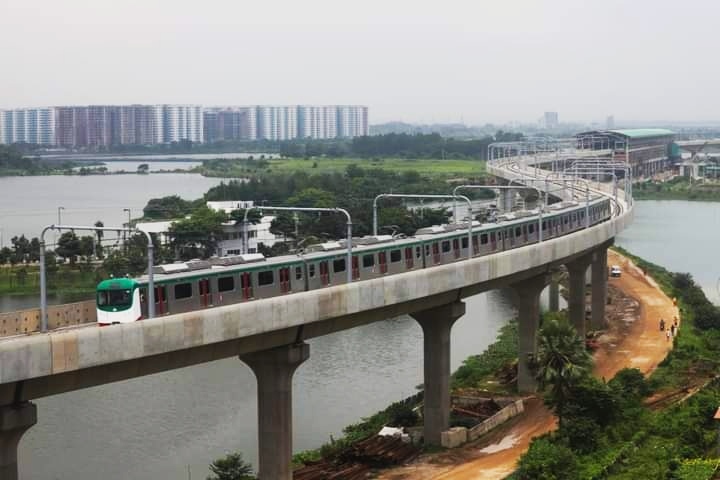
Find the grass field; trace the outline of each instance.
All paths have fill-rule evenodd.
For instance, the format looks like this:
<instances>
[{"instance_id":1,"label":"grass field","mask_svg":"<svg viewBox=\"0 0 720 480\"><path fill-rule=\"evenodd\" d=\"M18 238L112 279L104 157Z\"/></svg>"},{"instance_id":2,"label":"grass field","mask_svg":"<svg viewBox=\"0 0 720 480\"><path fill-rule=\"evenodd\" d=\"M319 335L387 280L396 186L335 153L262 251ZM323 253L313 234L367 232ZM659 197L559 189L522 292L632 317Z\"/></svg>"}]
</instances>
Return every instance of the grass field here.
<instances>
[{"instance_id":1,"label":"grass field","mask_svg":"<svg viewBox=\"0 0 720 480\"><path fill-rule=\"evenodd\" d=\"M398 172L415 171L427 175L448 177L462 175L477 175L485 172L485 162L481 160L435 159L372 159L350 158L329 158L320 157L307 159L287 158L267 160L268 165L260 168L256 166L240 160L217 163L210 168L199 167L206 176L243 176L265 172L283 172L288 173L302 170L313 173L344 172L349 165L356 165L363 168L371 169L376 168Z\"/></svg>"}]
</instances>

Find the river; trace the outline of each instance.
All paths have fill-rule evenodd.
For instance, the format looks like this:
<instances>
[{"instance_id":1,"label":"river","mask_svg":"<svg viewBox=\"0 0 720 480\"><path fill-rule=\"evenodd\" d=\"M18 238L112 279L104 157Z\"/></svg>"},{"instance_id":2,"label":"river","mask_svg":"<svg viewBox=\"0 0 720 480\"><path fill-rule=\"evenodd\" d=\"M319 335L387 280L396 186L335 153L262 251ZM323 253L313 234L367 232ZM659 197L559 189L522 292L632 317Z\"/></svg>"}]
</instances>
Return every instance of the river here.
<instances>
[{"instance_id":1,"label":"river","mask_svg":"<svg viewBox=\"0 0 720 480\"><path fill-rule=\"evenodd\" d=\"M205 479L209 462L231 451L242 451L247 459L255 463L257 452L256 385L252 372L238 359L229 359L37 400L39 423L25 434L20 446L21 479L116 480L150 478L162 480ZM342 428L412 393L422 381L422 333L417 323L406 316L310 340L311 358L297 370L294 380L294 445L297 450L317 447L331 436L338 436ZM714 236L718 234L718 205L695 202L638 202L633 227L619 236L616 243L671 270L690 271L712 298L717 299L715 288L718 274L713 266ZM24 187L14 186L16 194L29 200L25 190L36 189L52 207L43 217L34 216L25 224L36 229L44 221L52 222L55 204L74 205L70 200L86 198L85 203L107 205L120 213L109 221L122 221L121 199L164 195L178 191L190 199L219 180L180 175L161 192L143 193L142 179L174 177L170 174L159 176L107 176L113 180L102 188L89 184L69 186L63 182L50 183L54 196L42 192L55 177L29 177ZM483 351L514 313L507 292L493 291L467 299L467 314L456 323L452 333L452 369L457 368L465 357ZM67 216L74 221L93 221L102 211L80 212L68 208ZM26 205L16 202L16 208L41 209L42 201ZM86 180L82 177L56 177L71 182Z\"/></svg>"},{"instance_id":2,"label":"river","mask_svg":"<svg viewBox=\"0 0 720 480\"><path fill-rule=\"evenodd\" d=\"M142 210L149 199L170 195L179 195L188 200L200 198L209 188L220 183L224 179L204 177L198 174L167 174L134 175L52 176L20 177L0 177L0 247L9 246L12 236L24 234L28 237L39 237L43 227L58 222L58 207L64 207L60 212L63 224L92 225L98 220L102 220L106 226L120 226L127 221L128 213L123 210L129 208L133 217L142 217ZM52 242L53 233L46 238Z\"/></svg>"}]
</instances>

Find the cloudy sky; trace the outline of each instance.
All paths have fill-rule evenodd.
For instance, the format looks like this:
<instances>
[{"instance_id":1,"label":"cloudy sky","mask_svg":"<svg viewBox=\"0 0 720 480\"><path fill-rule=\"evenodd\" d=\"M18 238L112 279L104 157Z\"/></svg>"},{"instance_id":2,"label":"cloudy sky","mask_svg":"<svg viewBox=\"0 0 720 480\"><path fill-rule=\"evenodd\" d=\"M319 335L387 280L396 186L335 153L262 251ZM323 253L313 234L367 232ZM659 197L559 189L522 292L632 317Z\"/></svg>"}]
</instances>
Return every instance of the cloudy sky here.
<instances>
[{"instance_id":1,"label":"cloudy sky","mask_svg":"<svg viewBox=\"0 0 720 480\"><path fill-rule=\"evenodd\" d=\"M720 41L720 1L714 0L434 0L365 0L361 1L321 0L0 0L0 108L44 105L154 103L248 104L353 103L369 105L372 124L386 121L486 123L512 121L536 121L545 110L559 111L561 121L602 121L611 113L619 120L720 121L720 64L717 60Z\"/></svg>"}]
</instances>

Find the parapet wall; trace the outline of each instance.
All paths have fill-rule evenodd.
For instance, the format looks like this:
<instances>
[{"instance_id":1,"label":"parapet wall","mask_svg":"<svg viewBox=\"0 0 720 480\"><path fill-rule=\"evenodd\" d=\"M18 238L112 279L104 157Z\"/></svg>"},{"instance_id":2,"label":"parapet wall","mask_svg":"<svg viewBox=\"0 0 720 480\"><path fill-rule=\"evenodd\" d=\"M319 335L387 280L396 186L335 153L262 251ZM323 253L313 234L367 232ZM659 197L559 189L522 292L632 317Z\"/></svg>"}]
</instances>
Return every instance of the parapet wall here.
<instances>
[{"instance_id":1,"label":"parapet wall","mask_svg":"<svg viewBox=\"0 0 720 480\"><path fill-rule=\"evenodd\" d=\"M48 307L48 329L54 329L88 323L95 323L97 318L96 313L95 302L92 300L80 302L53 306ZM40 308L31 309L5 313L0 313L0 337L10 336L30 333L40 331Z\"/></svg>"}]
</instances>

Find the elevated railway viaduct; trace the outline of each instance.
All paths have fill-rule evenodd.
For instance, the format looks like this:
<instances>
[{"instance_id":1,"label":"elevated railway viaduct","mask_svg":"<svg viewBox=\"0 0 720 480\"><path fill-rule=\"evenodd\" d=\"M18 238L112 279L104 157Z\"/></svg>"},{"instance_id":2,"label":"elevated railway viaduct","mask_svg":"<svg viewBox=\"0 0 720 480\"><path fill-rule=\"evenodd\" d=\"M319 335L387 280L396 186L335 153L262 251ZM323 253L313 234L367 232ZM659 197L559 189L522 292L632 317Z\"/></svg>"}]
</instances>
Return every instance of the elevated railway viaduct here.
<instances>
[{"instance_id":1,"label":"elevated railway viaduct","mask_svg":"<svg viewBox=\"0 0 720 480\"><path fill-rule=\"evenodd\" d=\"M439 444L441 432L448 427L450 408L450 332L454 322L466 312L463 299L487 290L510 286L517 292L520 330L518 388L527 393L537 388L528 363L536 353L540 294L548 283L550 270L564 264L569 272L569 316L580 333L585 330L585 272L592 264L592 326L602 326L606 293L607 249L617 234L632 222L632 202L617 198L612 217L606 222L557 238L503 252L421 270L322 289L103 328L88 326L13 337L0 341L0 479L18 479L17 446L24 432L38 421L34 399L224 358L237 356L251 367L258 381L259 473L261 480L292 479L290 463L292 451L292 379L294 371L311 355L307 339L408 313L420 323L424 334L424 438L427 443ZM493 162L488 167L493 175L520 182L533 175L535 170L518 159ZM592 193L613 196L610 184L593 184Z\"/></svg>"}]
</instances>

